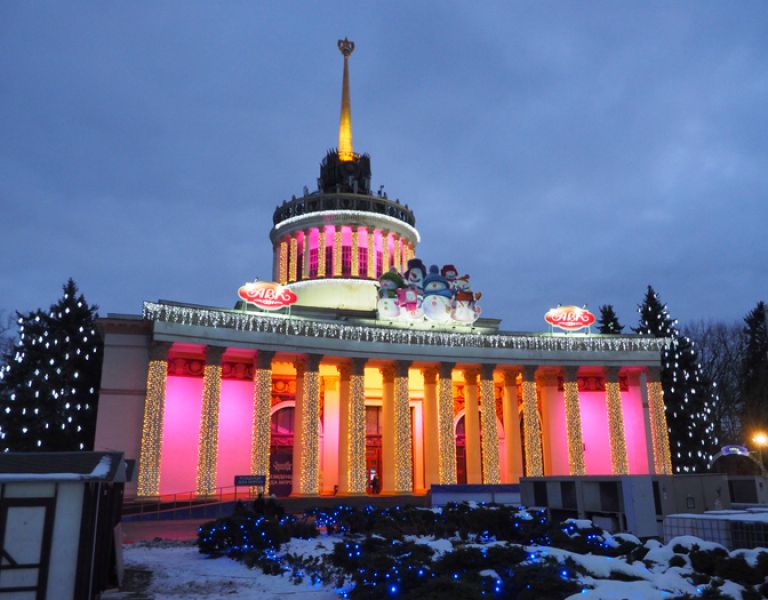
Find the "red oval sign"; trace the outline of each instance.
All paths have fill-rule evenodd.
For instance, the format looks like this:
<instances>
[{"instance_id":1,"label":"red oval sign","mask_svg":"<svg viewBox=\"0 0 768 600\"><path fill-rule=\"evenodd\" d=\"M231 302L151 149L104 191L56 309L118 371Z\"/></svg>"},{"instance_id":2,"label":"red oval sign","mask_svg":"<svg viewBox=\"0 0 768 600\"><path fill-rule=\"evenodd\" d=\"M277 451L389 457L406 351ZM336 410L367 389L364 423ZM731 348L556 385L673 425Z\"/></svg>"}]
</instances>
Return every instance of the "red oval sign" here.
<instances>
[{"instance_id":1,"label":"red oval sign","mask_svg":"<svg viewBox=\"0 0 768 600\"><path fill-rule=\"evenodd\" d=\"M545 316L545 320L553 326L572 331L581 329L592 325L596 319L592 313L585 309L575 306L561 306L561 307L550 309Z\"/></svg>"},{"instance_id":2,"label":"red oval sign","mask_svg":"<svg viewBox=\"0 0 768 600\"><path fill-rule=\"evenodd\" d=\"M268 310L276 310L297 302L297 295L289 289L282 286L274 282L264 281L257 281L244 284L239 288L238 293L239 297L249 303Z\"/></svg>"}]
</instances>

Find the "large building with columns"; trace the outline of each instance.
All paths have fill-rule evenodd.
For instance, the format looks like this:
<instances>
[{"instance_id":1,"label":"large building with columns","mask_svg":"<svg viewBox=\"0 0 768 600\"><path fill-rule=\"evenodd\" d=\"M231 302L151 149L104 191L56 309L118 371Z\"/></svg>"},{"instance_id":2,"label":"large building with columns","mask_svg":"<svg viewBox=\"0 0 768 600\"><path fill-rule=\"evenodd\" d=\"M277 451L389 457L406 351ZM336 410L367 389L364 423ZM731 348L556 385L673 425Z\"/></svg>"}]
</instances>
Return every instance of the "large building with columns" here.
<instances>
[{"instance_id":1,"label":"large building with columns","mask_svg":"<svg viewBox=\"0 0 768 600\"><path fill-rule=\"evenodd\" d=\"M324 158L316 190L282 203L274 212L271 234L275 288L293 298L291 307L269 312L242 301L233 309L168 302L146 302L141 315L111 315L99 321L106 345L96 437L96 450L119 449L136 462L136 476L126 492L143 498L182 493L208 497L243 474L266 474L270 493L281 495L423 494L435 483L516 483L521 476L672 473L659 370L661 340L636 336L503 332L497 320L426 314L426 285L403 320L382 312L384 281L396 281L405 293L420 239L412 209L371 190L370 157L353 152L348 63L355 44L343 39L339 45L344 61L339 145Z\"/></svg>"}]
</instances>

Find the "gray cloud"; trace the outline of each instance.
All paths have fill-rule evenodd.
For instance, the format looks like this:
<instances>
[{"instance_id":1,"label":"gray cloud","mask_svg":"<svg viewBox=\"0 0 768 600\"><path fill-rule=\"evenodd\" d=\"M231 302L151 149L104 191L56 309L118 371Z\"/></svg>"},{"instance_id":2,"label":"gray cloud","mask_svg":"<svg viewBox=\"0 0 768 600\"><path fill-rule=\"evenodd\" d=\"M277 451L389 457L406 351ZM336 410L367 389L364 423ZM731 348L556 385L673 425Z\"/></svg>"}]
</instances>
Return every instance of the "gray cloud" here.
<instances>
[{"instance_id":1,"label":"gray cloud","mask_svg":"<svg viewBox=\"0 0 768 600\"><path fill-rule=\"evenodd\" d=\"M764 3L522 4L403 3L377 7L330 3L271 6L232 3L218 7L172 2L157 6L2 4L0 8L0 232L5 250L0 257L1 308L27 310L54 301L63 280L72 275L103 312L138 312L143 299L167 298L229 306L241 282L271 273L271 249L267 238L273 206L316 181L319 160L336 141L341 64L334 40L347 34L358 43L352 62L352 97L355 146L372 154L375 183L414 208L423 240L420 252L426 262L452 262L471 274L487 315L501 317L508 329L543 329L543 313L555 303L615 304L623 322L631 325L646 284L653 283L678 319L739 318L768 293L768 249L765 242L768 180L768 7Z\"/></svg>"}]
</instances>

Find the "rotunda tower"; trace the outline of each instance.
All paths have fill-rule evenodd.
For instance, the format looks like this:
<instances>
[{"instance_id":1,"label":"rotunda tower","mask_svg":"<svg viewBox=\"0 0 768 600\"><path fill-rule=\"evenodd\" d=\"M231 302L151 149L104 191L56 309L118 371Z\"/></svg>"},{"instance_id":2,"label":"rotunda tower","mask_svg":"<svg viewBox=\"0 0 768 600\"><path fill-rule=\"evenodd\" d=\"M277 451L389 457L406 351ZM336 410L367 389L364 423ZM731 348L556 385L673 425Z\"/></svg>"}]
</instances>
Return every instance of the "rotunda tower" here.
<instances>
[{"instance_id":1,"label":"rotunda tower","mask_svg":"<svg viewBox=\"0 0 768 600\"><path fill-rule=\"evenodd\" d=\"M297 305L367 311L376 309L378 277L392 268L402 272L406 270L408 260L414 257L416 247L420 240L412 210L398 200L390 200L381 189L376 193L371 192L371 166L369 154L356 154L353 149L349 79L349 58L356 46L346 38L337 42L344 61L338 148L330 150L322 160L316 191L312 192L305 188L303 195L284 202L275 209L270 237L273 245L273 280L291 288L298 295Z\"/></svg>"}]
</instances>

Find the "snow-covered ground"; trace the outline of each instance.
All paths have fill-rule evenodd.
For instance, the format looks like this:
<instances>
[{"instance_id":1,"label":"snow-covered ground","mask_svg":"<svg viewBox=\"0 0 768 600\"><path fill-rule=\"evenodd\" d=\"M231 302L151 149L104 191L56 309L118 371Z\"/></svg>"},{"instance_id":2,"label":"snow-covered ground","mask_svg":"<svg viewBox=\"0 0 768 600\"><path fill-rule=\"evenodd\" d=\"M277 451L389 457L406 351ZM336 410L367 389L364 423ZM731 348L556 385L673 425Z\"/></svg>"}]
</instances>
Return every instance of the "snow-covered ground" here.
<instances>
[{"instance_id":1,"label":"snow-covered ground","mask_svg":"<svg viewBox=\"0 0 768 600\"><path fill-rule=\"evenodd\" d=\"M312 598L334 600L340 597L331 586L312 585L306 582L294 584L288 575L278 576L264 575L259 568L249 569L243 564L227 558L209 558L199 553L196 546L189 542L165 542L136 543L125 547L124 560L127 567L149 569L154 574L148 592L155 600L205 599L210 600L228 600L232 598L257 598L261 600L274 600L286 598ZM579 580L584 587L581 593L571 596L575 600L586 599L595 600L660 600L685 594L698 595L702 590L691 583L689 560L685 566L669 567L675 545L691 548L696 544L702 551L720 546L689 536L672 539L667 545L651 539L645 544L649 551L644 560L630 563L620 558L578 554L561 549L541 546L524 547L533 560L550 556L562 562L570 558L590 573ZM340 537L322 535L312 540L295 539L281 548L280 553L318 557L330 552ZM439 554L452 551L450 540L410 536L409 541L430 546ZM727 580L719 591L741 600L742 587ZM742 555L753 565L759 550L734 551L731 556ZM617 581L616 575L637 579L633 581ZM608 543L616 543L620 536L606 538Z\"/></svg>"},{"instance_id":2,"label":"snow-covered ground","mask_svg":"<svg viewBox=\"0 0 768 600\"><path fill-rule=\"evenodd\" d=\"M249 569L241 563L227 558L212 559L200 554L196 546L188 542L151 542L131 545L124 548L124 561L127 568L145 568L152 571L153 575L148 592L156 600L184 600L189 599L224 600L257 598L261 600L275 600L289 598L310 598L320 600L338 600L339 596L330 588L305 584L294 585L287 576L271 576L263 574L259 568ZM319 554L332 547L328 538L318 538L310 541L294 540L284 547L286 551Z\"/></svg>"}]
</instances>

